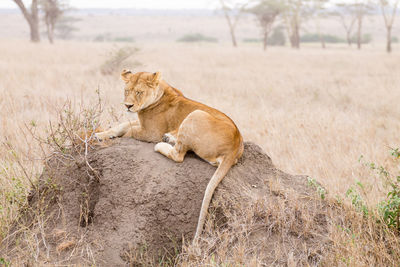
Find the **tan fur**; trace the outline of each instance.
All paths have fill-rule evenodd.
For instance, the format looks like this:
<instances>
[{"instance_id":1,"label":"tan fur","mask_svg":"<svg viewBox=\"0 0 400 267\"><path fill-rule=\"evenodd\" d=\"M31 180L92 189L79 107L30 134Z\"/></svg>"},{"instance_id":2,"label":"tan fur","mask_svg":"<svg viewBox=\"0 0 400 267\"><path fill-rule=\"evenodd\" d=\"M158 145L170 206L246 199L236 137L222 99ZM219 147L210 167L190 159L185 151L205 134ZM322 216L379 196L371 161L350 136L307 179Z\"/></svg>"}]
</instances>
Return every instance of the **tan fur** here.
<instances>
[{"instance_id":1,"label":"tan fur","mask_svg":"<svg viewBox=\"0 0 400 267\"><path fill-rule=\"evenodd\" d=\"M126 82L124 103L130 112L137 112L139 121L123 123L107 131L95 134L101 140L118 137L132 137L138 140L157 143L154 150L177 162L182 162L187 151L191 150L214 166L218 166L207 187L203 200L194 241L197 240L202 231L211 199L215 189L229 170L243 154L243 142L241 134L232 120L222 112L184 97L182 93L161 80L159 71L153 74L142 72L134 74L128 70L124 70L121 74L121 78ZM166 142L162 142L163 136L167 139L175 139L173 146Z\"/></svg>"}]
</instances>

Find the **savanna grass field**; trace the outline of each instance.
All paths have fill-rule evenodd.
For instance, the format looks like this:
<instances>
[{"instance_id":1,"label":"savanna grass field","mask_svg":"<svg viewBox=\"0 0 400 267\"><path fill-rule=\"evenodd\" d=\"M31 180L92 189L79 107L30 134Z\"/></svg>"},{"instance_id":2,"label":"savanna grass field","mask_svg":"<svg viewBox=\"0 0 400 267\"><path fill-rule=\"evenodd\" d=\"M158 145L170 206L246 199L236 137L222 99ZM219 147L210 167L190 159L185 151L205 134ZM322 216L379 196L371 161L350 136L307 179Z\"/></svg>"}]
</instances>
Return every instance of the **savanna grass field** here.
<instances>
[{"instance_id":1,"label":"savanna grass field","mask_svg":"<svg viewBox=\"0 0 400 267\"><path fill-rule=\"evenodd\" d=\"M163 79L183 92L185 96L221 110L235 121L245 140L255 142L270 156L276 167L288 173L307 175L321 184L327 192L324 198L333 203L344 205L352 221L352 234L338 234L330 236L335 257L330 261L345 266L399 266L400 261L392 250L400 250L400 238L397 232L382 226L374 216L362 215L364 205L371 215L379 216L379 204L386 199L390 189L383 168L395 177L399 174L398 154L400 126L400 47L395 44L391 55L385 52L383 43L366 44L361 51L343 44L332 44L323 50L318 43L303 45L299 50L286 47L270 47L264 52L259 44L240 42L236 49L228 41L214 43L180 43L173 41L99 42L84 40L58 40L52 45L44 39L39 43L31 43L26 39L11 36L0 40L0 241L6 239L12 234L13 226L30 190L42 171L41 148L31 133L45 137L50 123L57 124L59 110L70 100L74 109L96 105L99 96L104 109L99 119L103 128L113 126L135 115L127 114L123 105L123 84L118 73L126 67L135 71L160 71ZM106 73L102 70L118 52L125 50L134 51L117 69ZM0 265L5 264L7 255L0 255ZM238 265L230 261L231 266L247 266L245 262ZM381 231L387 234L376 238L376 233ZM211 266L214 258L208 258ZM390 243L391 249L384 248ZM190 266L190 258L185 265Z\"/></svg>"}]
</instances>

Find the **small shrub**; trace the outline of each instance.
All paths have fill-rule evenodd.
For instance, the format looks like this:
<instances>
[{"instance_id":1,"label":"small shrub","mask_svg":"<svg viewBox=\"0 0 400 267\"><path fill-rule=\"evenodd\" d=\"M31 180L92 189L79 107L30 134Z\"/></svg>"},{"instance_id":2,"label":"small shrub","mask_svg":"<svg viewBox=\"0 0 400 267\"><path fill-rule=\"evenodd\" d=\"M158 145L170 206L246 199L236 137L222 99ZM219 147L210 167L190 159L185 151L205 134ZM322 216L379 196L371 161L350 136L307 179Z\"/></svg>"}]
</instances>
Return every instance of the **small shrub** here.
<instances>
[{"instance_id":1,"label":"small shrub","mask_svg":"<svg viewBox=\"0 0 400 267\"><path fill-rule=\"evenodd\" d=\"M312 34L306 34L302 36L301 35L300 41L306 43L320 42L320 38L324 38L322 39L327 43L344 43L345 41L345 40L341 38L334 35L326 34L321 34L321 37L319 34L315 33L310 33Z\"/></svg>"},{"instance_id":2,"label":"small shrub","mask_svg":"<svg viewBox=\"0 0 400 267\"><path fill-rule=\"evenodd\" d=\"M103 34L100 34L96 36L93 40L95 42L107 42L111 41L111 34L107 33Z\"/></svg>"},{"instance_id":3,"label":"small shrub","mask_svg":"<svg viewBox=\"0 0 400 267\"><path fill-rule=\"evenodd\" d=\"M363 34L361 39L361 43L363 44L367 44L371 42L372 41L372 37L371 34ZM352 36L351 40L353 43L357 43L357 36L355 35L353 36Z\"/></svg>"},{"instance_id":4,"label":"small shrub","mask_svg":"<svg viewBox=\"0 0 400 267\"><path fill-rule=\"evenodd\" d=\"M286 41L285 36L281 28L282 27L276 27L272 33L269 37L267 41L267 44L271 46L284 46ZM259 43L263 42L263 40L259 38L244 38L242 41L246 43Z\"/></svg>"},{"instance_id":5,"label":"small shrub","mask_svg":"<svg viewBox=\"0 0 400 267\"><path fill-rule=\"evenodd\" d=\"M308 185L316 190L321 199L325 199L326 197L327 192L326 191L314 178L308 177L307 176Z\"/></svg>"},{"instance_id":6,"label":"small shrub","mask_svg":"<svg viewBox=\"0 0 400 267\"><path fill-rule=\"evenodd\" d=\"M95 42L127 42L129 43L134 42L134 38L129 36L122 36L114 37L109 33L104 33L106 34L101 34L96 36L93 40Z\"/></svg>"},{"instance_id":7,"label":"small shrub","mask_svg":"<svg viewBox=\"0 0 400 267\"><path fill-rule=\"evenodd\" d=\"M400 174L396 175L391 174L387 169L382 166L378 166L374 162L370 163L362 163L369 168L381 177L384 186L388 191L384 200L379 203L377 208L379 217L378 221L383 221L387 226L393 229L400 230ZM354 191L350 191L354 200L352 204L363 211L367 208L363 206L365 206L355 194L354 196ZM396 164L400 164L400 147L395 149L391 149L391 154ZM360 163L363 158L363 156L360 157ZM361 188L362 184L359 183Z\"/></svg>"},{"instance_id":8,"label":"small shrub","mask_svg":"<svg viewBox=\"0 0 400 267\"><path fill-rule=\"evenodd\" d=\"M87 152L93 142L95 142L95 132L99 129L100 117L103 110L103 105L99 90L96 90L97 98L95 103L91 103L89 107L83 106L83 103L77 110L70 100L66 101L61 107L56 110L57 118L58 120L56 124L49 122L49 126L45 129L45 137L38 136L36 133L36 126L28 125L27 129L30 134L42 149L44 151L52 151L51 157L55 158L59 156L64 159L68 159L74 161L80 161L84 157L86 161Z\"/></svg>"},{"instance_id":9,"label":"small shrub","mask_svg":"<svg viewBox=\"0 0 400 267\"><path fill-rule=\"evenodd\" d=\"M395 176L390 174L386 169L381 166L377 168L378 172L384 180L387 188L390 188L386 196L387 198L379 203L379 211L385 223L390 227L400 230L400 174ZM391 149L391 154L395 161L399 164L400 152L400 148Z\"/></svg>"},{"instance_id":10,"label":"small shrub","mask_svg":"<svg viewBox=\"0 0 400 267\"><path fill-rule=\"evenodd\" d=\"M284 46L286 42L285 35L283 32L282 27L276 27L271 35L268 39L267 44L273 46Z\"/></svg>"},{"instance_id":11,"label":"small shrub","mask_svg":"<svg viewBox=\"0 0 400 267\"><path fill-rule=\"evenodd\" d=\"M243 42L248 43L259 43L263 41L261 39L253 38L245 38L244 37Z\"/></svg>"},{"instance_id":12,"label":"small shrub","mask_svg":"<svg viewBox=\"0 0 400 267\"><path fill-rule=\"evenodd\" d=\"M139 51L139 49L134 47L123 47L118 49L117 49L110 52L107 60L101 65L100 70L103 75L111 75L117 71L120 71L122 68L122 64L130 57L135 54ZM137 66L141 65L141 63L137 61L136 61L128 63L131 66Z\"/></svg>"},{"instance_id":13,"label":"small shrub","mask_svg":"<svg viewBox=\"0 0 400 267\"><path fill-rule=\"evenodd\" d=\"M383 201L379 204L379 210L385 222L389 227L393 227L396 229L400 229L400 189L399 184L400 180L400 176L397 177L397 182L391 184L391 190L389 191L387 195L387 199Z\"/></svg>"},{"instance_id":14,"label":"small shrub","mask_svg":"<svg viewBox=\"0 0 400 267\"><path fill-rule=\"evenodd\" d=\"M205 36L204 35L199 33L194 33L196 34L187 34L178 39L177 42L214 42L212 43L218 42L218 39L213 37Z\"/></svg>"},{"instance_id":15,"label":"small shrub","mask_svg":"<svg viewBox=\"0 0 400 267\"><path fill-rule=\"evenodd\" d=\"M3 258L0 258L0 266L2 266L7 267L12 265L9 264L11 263L7 261Z\"/></svg>"},{"instance_id":16,"label":"small shrub","mask_svg":"<svg viewBox=\"0 0 400 267\"><path fill-rule=\"evenodd\" d=\"M116 37L112 40L115 42L134 42L134 38L132 37Z\"/></svg>"},{"instance_id":17,"label":"small shrub","mask_svg":"<svg viewBox=\"0 0 400 267\"><path fill-rule=\"evenodd\" d=\"M391 40L392 40L392 43L398 43L399 42L399 38L397 36L393 36Z\"/></svg>"},{"instance_id":18,"label":"small shrub","mask_svg":"<svg viewBox=\"0 0 400 267\"><path fill-rule=\"evenodd\" d=\"M368 216L369 212L369 210L364 200L363 199L362 195L358 189L358 188L363 189L364 185L360 182L356 182L356 185L359 187L350 187L346 192L346 197L350 199L353 207L359 212L361 212L364 216Z\"/></svg>"},{"instance_id":19,"label":"small shrub","mask_svg":"<svg viewBox=\"0 0 400 267\"><path fill-rule=\"evenodd\" d=\"M62 16L57 22L55 26L55 33L56 37L64 40L68 40L72 38L74 32L79 31L78 27L74 27L74 23L75 23L81 20L77 18L68 16Z\"/></svg>"}]
</instances>

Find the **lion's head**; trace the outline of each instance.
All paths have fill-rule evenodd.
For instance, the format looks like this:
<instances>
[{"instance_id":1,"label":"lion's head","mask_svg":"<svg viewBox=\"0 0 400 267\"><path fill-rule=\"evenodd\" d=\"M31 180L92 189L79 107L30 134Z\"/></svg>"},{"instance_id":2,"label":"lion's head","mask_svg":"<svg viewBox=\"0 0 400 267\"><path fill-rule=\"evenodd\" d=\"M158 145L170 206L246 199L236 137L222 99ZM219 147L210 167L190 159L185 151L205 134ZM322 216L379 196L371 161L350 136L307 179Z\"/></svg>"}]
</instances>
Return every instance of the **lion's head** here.
<instances>
[{"instance_id":1,"label":"lion's head","mask_svg":"<svg viewBox=\"0 0 400 267\"><path fill-rule=\"evenodd\" d=\"M141 72L133 74L130 70L123 70L121 74L121 79L126 82L125 89L125 96L124 103L128 110L132 112L137 112L144 109L159 100L163 94L163 90L159 85L161 76L159 72L153 73Z\"/></svg>"}]
</instances>

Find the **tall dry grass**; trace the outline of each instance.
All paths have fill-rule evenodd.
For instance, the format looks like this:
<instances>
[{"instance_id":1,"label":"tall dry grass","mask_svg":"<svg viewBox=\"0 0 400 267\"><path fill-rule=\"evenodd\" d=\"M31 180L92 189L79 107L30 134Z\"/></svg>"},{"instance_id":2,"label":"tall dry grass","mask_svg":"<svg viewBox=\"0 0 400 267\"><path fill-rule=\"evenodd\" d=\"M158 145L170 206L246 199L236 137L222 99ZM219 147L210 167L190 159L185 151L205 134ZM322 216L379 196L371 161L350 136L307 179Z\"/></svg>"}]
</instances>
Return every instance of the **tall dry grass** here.
<instances>
[{"instance_id":1,"label":"tall dry grass","mask_svg":"<svg viewBox=\"0 0 400 267\"><path fill-rule=\"evenodd\" d=\"M273 48L265 53L255 46L243 46L236 49L224 45L210 44L189 45L181 44L143 44L140 51L132 60L141 62L143 66L133 71L161 71L163 78L173 86L181 90L188 97L218 108L233 118L246 140L259 144L271 157L277 167L289 173L310 175L326 187L330 195L343 198L347 189L357 181L361 181L366 187L365 201L373 208L386 194L379 177L357 161L362 154L366 160L393 167L388 157L389 147L399 147L398 134L400 130L400 108L398 101L400 94L400 54L387 55L383 52L372 49L360 51L338 48L323 50L307 47L297 51L281 48ZM105 128L124 120L127 116L121 103L123 96L123 84L117 75L101 75L100 67L108 58L108 53L119 44L60 42L54 45L43 44L31 44L21 41L0 41L0 56L0 142L8 144L0 152L0 229L5 233L11 220L17 216L16 209L20 197L27 193L31 181L38 177L15 172L14 164L22 164L33 173L40 174L41 162L18 158L19 153L30 154L38 149L23 130L26 125L34 126L36 132L43 132L49 120L55 120L55 110L69 98L78 106L83 102L96 101L96 90L99 89L105 102L102 123ZM122 68L130 68L127 62Z\"/></svg>"}]
</instances>

